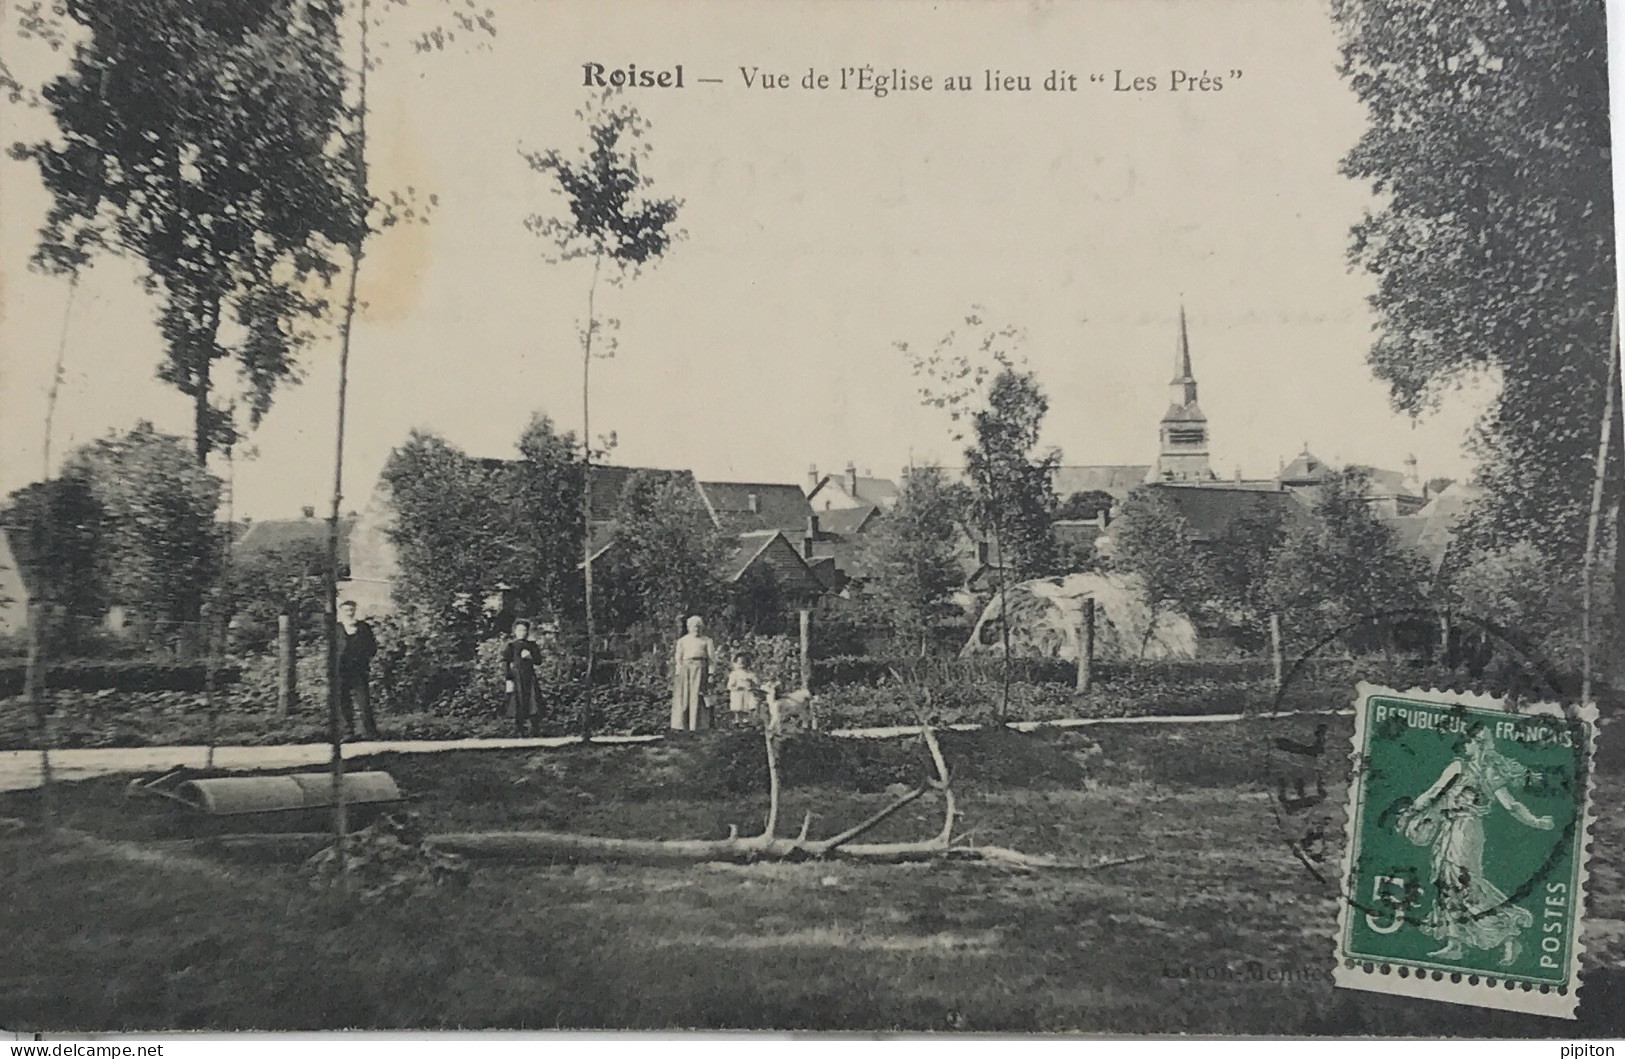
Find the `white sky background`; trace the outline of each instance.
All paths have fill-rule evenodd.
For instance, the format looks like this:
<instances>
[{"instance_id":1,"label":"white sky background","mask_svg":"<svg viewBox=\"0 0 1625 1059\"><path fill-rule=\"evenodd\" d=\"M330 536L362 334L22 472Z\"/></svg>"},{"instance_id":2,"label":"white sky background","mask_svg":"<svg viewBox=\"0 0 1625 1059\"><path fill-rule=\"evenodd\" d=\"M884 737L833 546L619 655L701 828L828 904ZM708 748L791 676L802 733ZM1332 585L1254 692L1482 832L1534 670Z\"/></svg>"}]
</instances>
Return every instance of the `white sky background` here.
<instances>
[{"instance_id":1,"label":"white sky background","mask_svg":"<svg viewBox=\"0 0 1625 1059\"><path fill-rule=\"evenodd\" d=\"M688 88L635 95L651 125L657 190L682 197L688 238L654 269L599 302L623 323L619 356L594 363L593 433L617 432L616 463L692 468L706 478L803 482L809 462L834 472L848 461L893 476L911 457L958 462L943 413L923 408L895 340L931 344L976 303L1028 332L1027 356L1051 398L1045 437L1072 463L1152 463L1183 293L1216 471L1267 477L1306 442L1322 458L1397 468L1414 451L1424 476L1466 473L1462 442L1482 397L1459 396L1417 425L1392 412L1363 360L1371 340L1368 279L1346 271L1347 232L1371 197L1336 168L1361 131L1364 113L1340 79L1330 16L1318 0L1117 0L1056 4L542 2L481 0L495 8L500 35L485 49L422 56L392 47L373 81L375 190L410 185L441 200L432 225L380 235L361 274L367 310L354 335L345 508L361 506L388 452L413 426L434 430L475 455L507 455L533 409L579 428L580 359L575 341L590 265L549 265L522 218L560 205L517 148L576 144L583 61L657 68L683 62ZM102 263L85 276L71 319L55 452L144 417L187 435L189 402L153 377L162 353L152 308L128 264ZM44 409L68 284L26 269L47 199L29 165L0 160L0 491L39 477ZM330 493L337 342L309 349L304 383L282 392L236 475L236 512L266 519L326 505ZM866 63L941 76L993 67L1035 76L1032 94L772 92L742 87L740 64L800 75ZM1245 71L1215 94L1041 93L1035 83L1056 66L1080 74ZM0 44L24 77L47 77L58 58L8 37ZM40 134L42 118L5 108L4 141ZM392 10L397 39L423 27L417 8Z\"/></svg>"}]
</instances>

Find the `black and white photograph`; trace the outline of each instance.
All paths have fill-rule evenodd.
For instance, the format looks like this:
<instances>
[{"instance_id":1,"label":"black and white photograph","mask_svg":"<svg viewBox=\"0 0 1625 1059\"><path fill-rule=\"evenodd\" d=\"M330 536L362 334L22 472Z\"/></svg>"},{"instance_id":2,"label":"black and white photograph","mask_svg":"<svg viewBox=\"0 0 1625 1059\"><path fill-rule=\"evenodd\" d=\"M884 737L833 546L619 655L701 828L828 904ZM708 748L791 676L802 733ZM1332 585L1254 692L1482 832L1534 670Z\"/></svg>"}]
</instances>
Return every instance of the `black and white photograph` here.
<instances>
[{"instance_id":1,"label":"black and white photograph","mask_svg":"<svg viewBox=\"0 0 1625 1059\"><path fill-rule=\"evenodd\" d=\"M1603 1039L1625 1037L1625 753L1612 725L1625 697L1624 472L1606 5L1591 0L0 0L0 1028L19 1039L169 1032L764 1031L862 1034Z\"/></svg>"}]
</instances>

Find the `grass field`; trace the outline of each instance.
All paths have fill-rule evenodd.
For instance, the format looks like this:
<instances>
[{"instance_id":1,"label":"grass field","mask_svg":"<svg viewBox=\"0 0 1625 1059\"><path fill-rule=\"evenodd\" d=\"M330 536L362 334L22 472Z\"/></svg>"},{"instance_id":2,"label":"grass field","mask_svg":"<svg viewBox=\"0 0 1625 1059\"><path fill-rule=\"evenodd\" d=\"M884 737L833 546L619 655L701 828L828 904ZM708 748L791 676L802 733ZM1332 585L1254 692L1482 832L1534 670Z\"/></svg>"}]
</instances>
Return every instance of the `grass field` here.
<instances>
[{"instance_id":1,"label":"grass field","mask_svg":"<svg viewBox=\"0 0 1625 1059\"><path fill-rule=\"evenodd\" d=\"M1 1023L9 1030L666 1027L1131 1033L1614 1036L1625 1034L1620 804L1625 785L1613 759L1598 777L1599 825L1592 864L1591 944L1580 1024L1332 989L1327 972L1337 898L1288 855L1263 792L1274 735L1307 736L1312 724L1298 720L1024 735L1002 730L942 738L972 839L1081 860L1150 852L1150 860L1089 874L1015 873L974 865L761 864L752 866L472 865L467 885L395 903L367 905L310 889L291 864L159 851L151 842L180 832L165 806L125 799L122 780L89 781L61 792L62 838L19 833L0 840ZM763 805L760 751L747 734L718 734L660 745L387 757L357 764L391 770L433 830L545 828L624 836L711 837L759 828ZM814 811L814 835L831 833L888 801L887 786L922 774L926 758L917 743L815 740L786 748L786 827ZM940 825L940 806L926 798L887 823L884 837L928 836ZM33 792L0 797L0 814L28 818L38 810Z\"/></svg>"}]
</instances>

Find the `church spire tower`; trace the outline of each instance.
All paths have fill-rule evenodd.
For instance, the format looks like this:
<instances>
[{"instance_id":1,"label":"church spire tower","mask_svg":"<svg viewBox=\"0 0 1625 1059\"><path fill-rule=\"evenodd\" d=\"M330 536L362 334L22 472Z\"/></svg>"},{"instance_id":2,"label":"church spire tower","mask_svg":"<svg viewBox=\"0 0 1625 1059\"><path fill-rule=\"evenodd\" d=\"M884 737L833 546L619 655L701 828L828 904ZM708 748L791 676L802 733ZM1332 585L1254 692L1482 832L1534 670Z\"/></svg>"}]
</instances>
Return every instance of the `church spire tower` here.
<instances>
[{"instance_id":1,"label":"church spire tower","mask_svg":"<svg viewBox=\"0 0 1625 1059\"><path fill-rule=\"evenodd\" d=\"M1209 457L1207 420L1197 401L1197 385L1192 369L1185 309L1182 303L1180 308L1178 341L1175 354L1174 375L1170 383L1170 405L1160 423L1160 448L1156 471L1156 480L1171 482L1204 482L1213 480Z\"/></svg>"}]
</instances>

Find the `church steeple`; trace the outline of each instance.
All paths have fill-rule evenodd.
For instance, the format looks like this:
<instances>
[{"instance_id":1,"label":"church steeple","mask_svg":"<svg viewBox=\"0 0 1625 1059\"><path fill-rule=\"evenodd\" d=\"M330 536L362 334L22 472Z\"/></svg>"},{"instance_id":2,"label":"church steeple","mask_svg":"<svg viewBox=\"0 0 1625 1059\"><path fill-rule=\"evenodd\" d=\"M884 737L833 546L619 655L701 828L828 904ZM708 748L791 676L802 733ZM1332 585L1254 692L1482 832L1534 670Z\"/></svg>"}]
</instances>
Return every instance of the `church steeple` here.
<instances>
[{"instance_id":1,"label":"church steeple","mask_svg":"<svg viewBox=\"0 0 1625 1059\"><path fill-rule=\"evenodd\" d=\"M1171 402L1174 406L1182 407L1194 404L1197 400L1197 385L1192 372L1186 316L1183 303L1180 308L1178 345L1176 349L1174 375L1170 383L1172 389Z\"/></svg>"},{"instance_id":2,"label":"church steeple","mask_svg":"<svg viewBox=\"0 0 1625 1059\"><path fill-rule=\"evenodd\" d=\"M1185 308L1181 303L1174 373L1170 386L1171 403L1160 424L1160 449L1156 472L1156 480L1174 482L1212 481L1213 476L1209 463L1207 420L1197 401L1197 385L1192 369Z\"/></svg>"}]
</instances>

